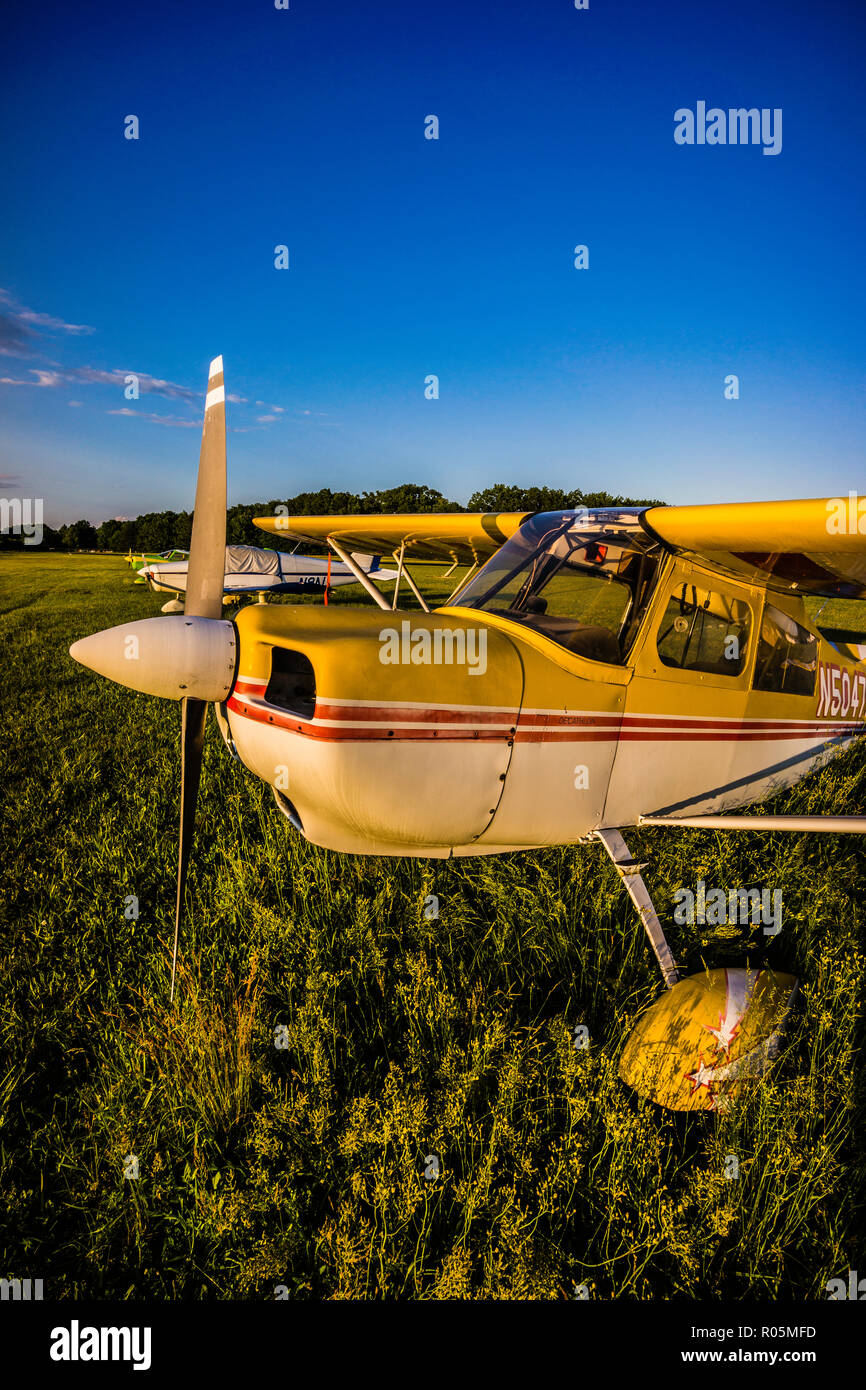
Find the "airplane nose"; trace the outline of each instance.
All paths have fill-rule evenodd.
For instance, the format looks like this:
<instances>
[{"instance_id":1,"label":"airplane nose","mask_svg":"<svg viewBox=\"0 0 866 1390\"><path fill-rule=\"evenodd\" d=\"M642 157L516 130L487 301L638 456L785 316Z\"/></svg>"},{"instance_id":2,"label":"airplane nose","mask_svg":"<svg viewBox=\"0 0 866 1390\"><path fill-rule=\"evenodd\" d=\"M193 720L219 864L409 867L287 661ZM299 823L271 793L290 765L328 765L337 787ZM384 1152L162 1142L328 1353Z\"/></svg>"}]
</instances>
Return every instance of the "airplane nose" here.
<instances>
[{"instance_id":1,"label":"airplane nose","mask_svg":"<svg viewBox=\"0 0 866 1390\"><path fill-rule=\"evenodd\" d=\"M243 656L237 683L226 705L231 736L239 758L278 793L278 806L311 842L346 853L448 855L456 845L468 849L490 828L505 788L523 692L523 661L508 635L489 626L479 627L464 615L372 611L341 606L334 608L249 605L239 612L237 622Z\"/></svg>"},{"instance_id":2,"label":"airplane nose","mask_svg":"<svg viewBox=\"0 0 866 1390\"><path fill-rule=\"evenodd\" d=\"M82 665L130 689L171 699L191 698L212 702L224 701L232 688L236 668L237 640L234 624L224 620L177 615L125 623L79 640L69 648L70 655Z\"/></svg>"}]
</instances>

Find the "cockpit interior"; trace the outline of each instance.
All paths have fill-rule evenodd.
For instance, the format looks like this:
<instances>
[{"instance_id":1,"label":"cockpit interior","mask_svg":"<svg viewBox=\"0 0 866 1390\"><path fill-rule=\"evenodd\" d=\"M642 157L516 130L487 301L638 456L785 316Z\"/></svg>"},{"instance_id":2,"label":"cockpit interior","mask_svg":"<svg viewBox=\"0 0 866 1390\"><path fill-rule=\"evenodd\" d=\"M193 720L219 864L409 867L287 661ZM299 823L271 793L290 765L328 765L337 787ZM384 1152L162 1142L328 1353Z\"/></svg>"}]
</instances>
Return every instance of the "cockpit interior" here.
<instances>
[{"instance_id":1,"label":"cockpit interior","mask_svg":"<svg viewBox=\"0 0 866 1390\"><path fill-rule=\"evenodd\" d=\"M586 658L610 664L623 664L631 648L658 574L662 547L639 527L640 509L604 509L541 513L531 517L454 600L461 607L484 610L538 631L569 651Z\"/></svg>"}]
</instances>

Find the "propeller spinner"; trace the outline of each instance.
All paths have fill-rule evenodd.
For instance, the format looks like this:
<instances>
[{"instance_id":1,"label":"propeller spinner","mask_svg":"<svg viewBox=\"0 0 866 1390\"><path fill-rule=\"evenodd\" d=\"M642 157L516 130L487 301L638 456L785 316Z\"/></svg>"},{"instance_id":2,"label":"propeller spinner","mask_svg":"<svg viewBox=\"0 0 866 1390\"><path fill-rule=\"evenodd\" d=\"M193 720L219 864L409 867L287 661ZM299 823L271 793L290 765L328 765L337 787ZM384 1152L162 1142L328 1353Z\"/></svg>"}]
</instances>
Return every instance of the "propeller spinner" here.
<instances>
[{"instance_id":1,"label":"propeller spinner","mask_svg":"<svg viewBox=\"0 0 866 1390\"><path fill-rule=\"evenodd\" d=\"M181 736L181 795L177 891L170 999L174 996L178 945L185 883L194 828L208 702L225 700L233 687L237 663L237 635L233 624L222 618L226 533L226 450L225 395L222 357L215 358L210 365L194 511L184 614L125 623L78 641L70 647L70 655L80 663L128 688L182 701Z\"/></svg>"}]
</instances>

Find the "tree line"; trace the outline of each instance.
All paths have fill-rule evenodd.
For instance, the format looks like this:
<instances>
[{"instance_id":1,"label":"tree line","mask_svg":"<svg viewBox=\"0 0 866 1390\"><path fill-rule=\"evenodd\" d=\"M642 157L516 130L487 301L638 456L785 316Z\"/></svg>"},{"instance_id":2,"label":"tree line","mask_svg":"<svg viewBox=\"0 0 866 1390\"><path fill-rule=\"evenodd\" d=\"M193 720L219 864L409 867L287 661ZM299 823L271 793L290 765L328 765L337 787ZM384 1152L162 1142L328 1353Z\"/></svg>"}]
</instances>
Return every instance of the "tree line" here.
<instances>
[{"instance_id":1,"label":"tree line","mask_svg":"<svg viewBox=\"0 0 866 1390\"><path fill-rule=\"evenodd\" d=\"M295 497L231 506L227 512L227 543L255 545L290 551L296 543L284 537L270 536L253 526L253 517L274 515L278 506L287 509L288 515L382 514L449 512L557 511L581 506L660 505L657 499L632 499L603 492L568 491L541 486L523 488L501 482L473 493L466 506L446 498L440 491L422 484L406 483L396 487L355 493L324 488L314 492L304 492ZM159 552L171 549L189 549L192 524L192 512L167 510L143 514L133 519L110 519L97 526L83 519L55 529L44 525L41 550L125 552ZM0 548L24 548L24 537L0 532Z\"/></svg>"}]
</instances>

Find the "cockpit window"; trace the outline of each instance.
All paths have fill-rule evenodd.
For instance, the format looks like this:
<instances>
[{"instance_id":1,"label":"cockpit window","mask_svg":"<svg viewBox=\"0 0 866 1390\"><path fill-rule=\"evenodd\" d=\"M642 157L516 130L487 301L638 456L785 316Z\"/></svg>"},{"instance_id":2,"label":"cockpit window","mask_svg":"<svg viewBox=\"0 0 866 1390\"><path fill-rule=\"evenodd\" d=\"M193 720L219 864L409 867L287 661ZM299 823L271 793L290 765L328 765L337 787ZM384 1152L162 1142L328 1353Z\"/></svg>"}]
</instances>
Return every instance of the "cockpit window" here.
<instances>
[{"instance_id":1,"label":"cockpit window","mask_svg":"<svg viewBox=\"0 0 866 1390\"><path fill-rule=\"evenodd\" d=\"M639 528L639 508L537 514L525 523L454 600L459 606L484 610L533 628L577 655L612 664L622 664L633 641L656 578L660 547Z\"/></svg>"},{"instance_id":2,"label":"cockpit window","mask_svg":"<svg viewBox=\"0 0 866 1390\"><path fill-rule=\"evenodd\" d=\"M669 600L657 634L657 648L660 659L666 666L708 674L735 677L740 675L746 662L751 616L748 603L721 591L711 591L685 583L677 585Z\"/></svg>"},{"instance_id":3,"label":"cockpit window","mask_svg":"<svg viewBox=\"0 0 866 1390\"><path fill-rule=\"evenodd\" d=\"M766 603L762 617L754 680L754 689L782 693L812 696L815 690L817 667L818 643L815 635L797 623L789 616Z\"/></svg>"}]
</instances>

